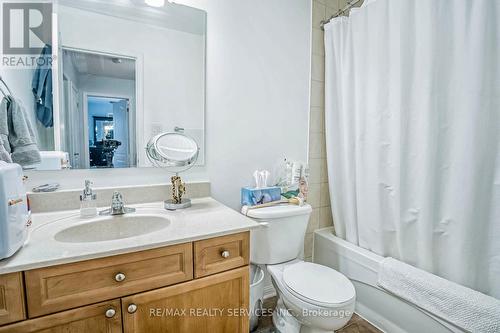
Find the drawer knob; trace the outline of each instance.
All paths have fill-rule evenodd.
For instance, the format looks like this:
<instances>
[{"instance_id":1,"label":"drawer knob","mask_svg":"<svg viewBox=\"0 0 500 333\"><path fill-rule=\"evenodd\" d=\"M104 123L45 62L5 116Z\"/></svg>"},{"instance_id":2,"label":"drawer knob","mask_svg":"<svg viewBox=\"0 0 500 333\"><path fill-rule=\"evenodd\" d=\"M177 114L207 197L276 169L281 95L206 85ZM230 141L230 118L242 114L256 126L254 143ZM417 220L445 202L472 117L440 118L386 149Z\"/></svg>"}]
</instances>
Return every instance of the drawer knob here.
<instances>
[{"instance_id":1,"label":"drawer knob","mask_svg":"<svg viewBox=\"0 0 500 333\"><path fill-rule=\"evenodd\" d=\"M105 314L106 317L109 318L113 318L115 316L116 312L116 310L112 308L111 308L107 310Z\"/></svg>"},{"instance_id":2,"label":"drawer knob","mask_svg":"<svg viewBox=\"0 0 500 333\"><path fill-rule=\"evenodd\" d=\"M115 281L117 282L121 282L125 280L126 278L125 274L121 273L119 273L115 275Z\"/></svg>"},{"instance_id":3,"label":"drawer knob","mask_svg":"<svg viewBox=\"0 0 500 333\"><path fill-rule=\"evenodd\" d=\"M130 304L127 309L128 313L132 314L136 312L138 308L137 305L133 304Z\"/></svg>"},{"instance_id":4,"label":"drawer knob","mask_svg":"<svg viewBox=\"0 0 500 333\"><path fill-rule=\"evenodd\" d=\"M221 252L221 256L226 259L230 257L230 252L226 250L225 250Z\"/></svg>"}]
</instances>

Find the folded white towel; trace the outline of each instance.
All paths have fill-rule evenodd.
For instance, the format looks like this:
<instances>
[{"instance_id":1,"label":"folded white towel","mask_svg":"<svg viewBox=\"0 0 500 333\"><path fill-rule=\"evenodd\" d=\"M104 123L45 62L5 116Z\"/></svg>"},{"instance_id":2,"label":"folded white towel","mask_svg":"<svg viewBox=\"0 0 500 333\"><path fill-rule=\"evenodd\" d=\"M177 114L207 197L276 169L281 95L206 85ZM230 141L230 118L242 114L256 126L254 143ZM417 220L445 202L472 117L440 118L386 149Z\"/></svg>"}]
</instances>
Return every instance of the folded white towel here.
<instances>
[{"instance_id":1,"label":"folded white towel","mask_svg":"<svg viewBox=\"0 0 500 333\"><path fill-rule=\"evenodd\" d=\"M386 290L451 323L469 332L494 333L500 332L500 300L486 295L419 269L392 258L386 258L381 263L378 276L378 285Z\"/></svg>"}]
</instances>

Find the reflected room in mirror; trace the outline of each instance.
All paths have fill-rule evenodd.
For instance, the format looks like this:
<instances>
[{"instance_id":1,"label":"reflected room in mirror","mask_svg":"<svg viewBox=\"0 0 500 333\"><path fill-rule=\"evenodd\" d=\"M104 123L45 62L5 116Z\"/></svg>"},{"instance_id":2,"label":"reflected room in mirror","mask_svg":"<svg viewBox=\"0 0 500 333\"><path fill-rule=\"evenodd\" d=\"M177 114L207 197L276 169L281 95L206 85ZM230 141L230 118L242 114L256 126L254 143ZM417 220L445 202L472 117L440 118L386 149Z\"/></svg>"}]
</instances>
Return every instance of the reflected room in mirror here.
<instances>
[{"instance_id":1,"label":"reflected room in mirror","mask_svg":"<svg viewBox=\"0 0 500 333\"><path fill-rule=\"evenodd\" d=\"M36 143L41 153L42 164L22 166L39 170L128 168L152 166L146 155L145 147L149 139L160 133L177 131L192 137L200 148L199 158L196 165L204 165L205 138L205 76L206 12L190 7L169 2L158 8L149 6L142 0L59 0L53 4L52 41L44 44L42 55L53 58L51 67L22 69L14 68L0 68L0 75L8 84L17 100L22 104L32 125ZM57 163L44 163L49 160Z\"/></svg>"},{"instance_id":2,"label":"reflected room in mirror","mask_svg":"<svg viewBox=\"0 0 500 333\"><path fill-rule=\"evenodd\" d=\"M123 56L111 56L87 52L63 49L63 105L60 116L62 121L61 132L61 146L63 150L69 153L70 165L75 169L102 168L124 168L136 166L135 122L136 118L135 108L136 70L136 63L134 59Z\"/></svg>"}]
</instances>

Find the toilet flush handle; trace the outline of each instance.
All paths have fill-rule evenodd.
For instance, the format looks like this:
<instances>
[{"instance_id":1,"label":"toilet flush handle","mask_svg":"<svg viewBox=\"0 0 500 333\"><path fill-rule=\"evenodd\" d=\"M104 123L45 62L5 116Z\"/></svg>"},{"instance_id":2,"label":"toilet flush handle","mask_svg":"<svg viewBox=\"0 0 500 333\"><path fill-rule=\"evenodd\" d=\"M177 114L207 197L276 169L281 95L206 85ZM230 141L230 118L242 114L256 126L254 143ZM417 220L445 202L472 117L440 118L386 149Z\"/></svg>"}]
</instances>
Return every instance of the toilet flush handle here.
<instances>
[{"instance_id":1,"label":"toilet flush handle","mask_svg":"<svg viewBox=\"0 0 500 333\"><path fill-rule=\"evenodd\" d=\"M265 228L269 227L269 223L267 222L259 222L260 226L263 227L267 227Z\"/></svg>"}]
</instances>

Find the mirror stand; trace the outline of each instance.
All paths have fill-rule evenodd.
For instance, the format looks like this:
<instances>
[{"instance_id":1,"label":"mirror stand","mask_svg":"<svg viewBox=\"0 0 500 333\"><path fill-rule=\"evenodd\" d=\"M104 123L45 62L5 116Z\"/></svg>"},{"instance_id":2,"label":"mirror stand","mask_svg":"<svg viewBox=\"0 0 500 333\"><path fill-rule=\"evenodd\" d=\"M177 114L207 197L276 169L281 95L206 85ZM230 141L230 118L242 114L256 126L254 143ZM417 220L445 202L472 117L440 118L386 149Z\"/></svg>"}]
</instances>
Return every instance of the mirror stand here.
<instances>
[{"instance_id":1,"label":"mirror stand","mask_svg":"<svg viewBox=\"0 0 500 333\"><path fill-rule=\"evenodd\" d=\"M180 172L185 171L193 167L198 157L200 149L195 140L185 134L177 132L168 132L157 135L150 139L146 147L146 153L148 158L154 166L169 169L176 174L171 177L172 189L172 199L166 200L164 207L168 210L175 210L187 208L191 206L191 200L182 198L186 191L186 186L179 175Z\"/></svg>"}]
</instances>

